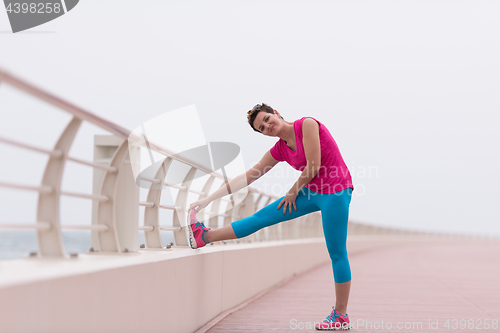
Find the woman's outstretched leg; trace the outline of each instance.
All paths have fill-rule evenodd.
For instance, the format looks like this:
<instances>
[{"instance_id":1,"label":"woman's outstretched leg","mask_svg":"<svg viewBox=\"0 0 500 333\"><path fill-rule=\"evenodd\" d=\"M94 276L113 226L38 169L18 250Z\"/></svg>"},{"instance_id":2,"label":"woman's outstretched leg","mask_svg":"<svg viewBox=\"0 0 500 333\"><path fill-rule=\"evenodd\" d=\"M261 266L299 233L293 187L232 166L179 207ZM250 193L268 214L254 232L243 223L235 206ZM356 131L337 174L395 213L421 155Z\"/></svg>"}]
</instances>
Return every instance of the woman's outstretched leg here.
<instances>
[{"instance_id":1,"label":"woman's outstretched leg","mask_svg":"<svg viewBox=\"0 0 500 333\"><path fill-rule=\"evenodd\" d=\"M297 212L293 208L291 215L287 209L286 214L283 214L283 208L277 209L278 205L282 201L284 197L282 197L274 202L264 207L252 215L231 223L232 229L237 239L238 238L245 237L254 233L263 228L268 227L281 222L290 220L319 210L318 206L310 200L310 198L305 191L300 191L296 198L296 202Z\"/></svg>"},{"instance_id":2,"label":"woman's outstretched leg","mask_svg":"<svg viewBox=\"0 0 500 333\"><path fill-rule=\"evenodd\" d=\"M284 215L282 209L276 209L283 198L281 198L260 210L254 214L234 222L221 228L210 230L202 223L196 220L196 213L193 209L190 214L190 220L188 223L189 241L192 248L200 248L211 242L241 238L249 235L261 229L275 224L281 222L293 219L312 212L320 210L318 206L311 202L310 198L305 192L301 191L296 199L297 212L293 209L291 215L288 211Z\"/></svg>"},{"instance_id":3,"label":"woman's outstretched leg","mask_svg":"<svg viewBox=\"0 0 500 333\"><path fill-rule=\"evenodd\" d=\"M230 224L218 229L210 230L208 232L208 241L210 242L214 242L218 241L235 239L237 238L234 232L232 225Z\"/></svg>"},{"instance_id":4,"label":"woman's outstretched leg","mask_svg":"<svg viewBox=\"0 0 500 333\"><path fill-rule=\"evenodd\" d=\"M346 329L351 326L347 311L351 282L351 272L346 247L348 218L349 208L352 190L349 188L339 192L318 196L318 201L321 208L323 228L327 247L332 263L334 279L336 300L332 312L323 322L316 325L316 329Z\"/></svg>"},{"instance_id":5,"label":"woman's outstretched leg","mask_svg":"<svg viewBox=\"0 0 500 333\"><path fill-rule=\"evenodd\" d=\"M292 215L288 212L284 215L282 209L278 210L277 207L283 198L281 198L272 203L250 216L244 218L218 229L208 231L208 239L211 242L241 238L249 235L261 229L275 224L281 222L296 218L306 214L310 213L319 209L316 205L308 203L306 194L296 198L297 211L292 211ZM233 227L233 225L236 229L236 232Z\"/></svg>"}]
</instances>

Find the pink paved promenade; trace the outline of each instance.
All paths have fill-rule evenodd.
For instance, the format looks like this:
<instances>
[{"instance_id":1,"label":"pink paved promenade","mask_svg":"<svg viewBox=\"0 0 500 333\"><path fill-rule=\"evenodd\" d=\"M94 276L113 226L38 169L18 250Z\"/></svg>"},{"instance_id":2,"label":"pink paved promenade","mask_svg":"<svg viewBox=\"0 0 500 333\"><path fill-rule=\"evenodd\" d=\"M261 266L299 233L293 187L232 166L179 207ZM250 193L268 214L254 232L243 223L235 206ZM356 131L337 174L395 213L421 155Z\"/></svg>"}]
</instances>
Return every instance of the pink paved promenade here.
<instances>
[{"instance_id":1,"label":"pink paved promenade","mask_svg":"<svg viewBox=\"0 0 500 333\"><path fill-rule=\"evenodd\" d=\"M412 241L402 244L395 244L351 255L352 283L350 302L348 312L355 327L352 332L500 332L500 242L473 240L441 240ZM207 332L314 332L313 324L329 314L335 299L332 278L331 265L327 264L300 275L229 315Z\"/></svg>"}]
</instances>

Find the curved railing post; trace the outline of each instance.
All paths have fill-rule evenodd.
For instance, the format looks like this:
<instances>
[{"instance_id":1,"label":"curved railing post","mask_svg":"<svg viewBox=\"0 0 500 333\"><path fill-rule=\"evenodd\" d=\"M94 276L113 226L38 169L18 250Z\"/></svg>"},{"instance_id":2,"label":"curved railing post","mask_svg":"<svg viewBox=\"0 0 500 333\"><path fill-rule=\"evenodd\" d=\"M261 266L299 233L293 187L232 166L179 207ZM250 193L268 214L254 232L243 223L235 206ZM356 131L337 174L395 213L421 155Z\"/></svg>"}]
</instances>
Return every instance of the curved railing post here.
<instances>
[{"instance_id":1,"label":"curved railing post","mask_svg":"<svg viewBox=\"0 0 500 333\"><path fill-rule=\"evenodd\" d=\"M50 156L46 166L42 182L42 186L49 186L53 190L49 193L40 192L38 201L37 214L37 222L46 222L50 223L51 228L47 230L43 230L37 229L37 237L41 256L64 257L64 249L61 230L59 210L60 206L60 194L62 177L67 155L77 132L81 124L81 120L74 117L69 123L59 138L53 150L62 152L62 157Z\"/></svg>"},{"instance_id":2,"label":"curved railing post","mask_svg":"<svg viewBox=\"0 0 500 333\"><path fill-rule=\"evenodd\" d=\"M317 227L315 222L317 213L313 213L305 216L305 224L304 222L305 233L306 237L311 238L317 237L316 236L316 229Z\"/></svg>"},{"instance_id":3,"label":"curved railing post","mask_svg":"<svg viewBox=\"0 0 500 333\"><path fill-rule=\"evenodd\" d=\"M255 204L253 196L253 193L249 191L247 195L243 201L234 208L234 216L236 220L246 217L253 214L255 211ZM248 241L256 241L257 237L256 238L256 233L253 234L243 238L247 240Z\"/></svg>"},{"instance_id":4,"label":"curved railing post","mask_svg":"<svg viewBox=\"0 0 500 333\"><path fill-rule=\"evenodd\" d=\"M225 226L231 224L234 220L233 213L234 215L234 207L231 206L231 208L226 210L226 212L222 214L223 218L223 226ZM232 196L231 194L230 196Z\"/></svg>"},{"instance_id":5,"label":"curved railing post","mask_svg":"<svg viewBox=\"0 0 500 333\"><path fill-rule=\"evenodd\" d=\"M67 112L74 116L52 151L6 138L0 138L0 142L11 145L50 155L41 185L37 186L11 183L6 181L0 181L0 186L39 192L36 223L20 226L37 230L41 256L64 256L64 249L61 232L64 228L72 230L92 230L92 250L107 252L136 252L138 230L144 230L148 248L158 248L162 247L160 230L173 231L176 245L188 246L188 237L185 228L188 193L198 193L201 200L209 194L215 178L224 179L224 185L229 181L223 170L223 175L218 174L205 166L183 157L177 156L163 146L150 142L146 144L148 148L167 157L161 169L156 171L156 177L143 180L154 182L148 194L147 202L139 202L139 192L133 174L133 168L128 166L126 161L127 153L132 153L147 143L132 132L61 99L5 72L0 71L0 81ZM94 152L94 163L67 155L80 125L84 121L89 122L115 135L112 146L119 146L108 165L111 152L106 148L98 153ZM208 224L209 228L218 228L219 217L223 217L225 225L254 213L263 196L267 196L266 205L277 199L254 189L248 188L249 194L243 199L244 192L238 192L228 197L232 203L224 213L220 214L220 202L228 198L220 198L212 202L210 215L200 210L200 220L204 220L209 216ZM313 213L310 217L272 226L256 233L247 239L263 240L264 234L268 240L273 240L322 235L321 215ZM59 220L60 199L61 195L83 198L93 200L92 226L62 225ZM92 194L70 192L61 190L62 173L67 160L94 168L94 185ZM174 184L166 184L167 174L173 159L190 167L181 186ZM174 205L161 204L161 193L165 186L179 189ZM211 175L200 191L190 189L193 177L198 170ZM160 225L159 209L167 209L174 210L172 227ZM144 226L138 226L138 206L145 206ZM362 227L371 233L388 232L384 229ZM138 145L128 150L128 142ZM11 224L3 224L0 228L7 229ZM253 198L259 194L257 202ZM234 207L235 202L241 203Z\"/></svg>"},{"instance_id":6,"label":"curved railing post","mask_svg":"<svg viewBox=\"0 0 500 333\"><path fill-rule=\"evenodd\" d=\"M312 219L314 226L313 230L315 230L314 238L315 237L323 237L324 235L322 223L322 216L320 212L318 212L313 214Z\"/></svg>"},{"instance_id":7,"label":"curved railing post","mask_svg":"<svg viewBox=\"0 0 500 333\"><path fill-rule=\"evenodd\" d=\"M118 175L128 153L128 141L124 140L114 154L111 160L110 166L118 169L118 172L106 172L103 181L100 194L109 197L110 200L106 202L99 202L97 209L97 224L104 225L108 227L106 231L99 231L98 236L100 250L104 252L121 252L125 250L120 248L116 219L116 210L122 208L119 207L116 199L118 186L117 185Z\"/></svg>"},{"instance_id":8,"label":"curved railing post","mask_svg":"<svg viewBox=\"0 0 500 333\"><path fill-rule=\"evenodd\" d=\"M278 226L278 230L281 229L281 238L282 240L286 240L291 238L291 232L295 219L291 220L290 220L285 223L279 223ZM280 208L283 209L283 207Z\"/></svg>"},{"instance_id":9,"label":"curved railing post","mask_svg":"<svg viewBox=\"0 0 500 333\"><path fill-rule=\"evenodd\" d=\"M268 229L268 240L272 241L273 240L278 240L279 238L279 229L278 231L279 224L275 224L275 225L270 226L266 229ZM266 206L270 204L274 201L276 200L276 198L268 197L268 199L265 204L264 206Z\"/></svg>"},{"instance_id":10,"label":"curved railing post","mask_svg":"<svg viewBox=\"0 0 500 333\"><path fill-rule=\"evenodd\" d=\"M213 201L212 204L211 208L210 217L208 225L209 228L214 229L218 228L220 213L219 215L221 200L222 202L222 198L218 198ZM221 188L226 185L223 183L221 186Z\"/></svg>"},{"instance_id":11,"label":"curved railing post","mask_svg":"<svg viewBox=\"0 0 500 333\"><path fill-rule=\"evenodd\" d=\"M201 200L207 197L214 182L216 176L210 175L209 179L207 180L202 189L202 194L199 195L198 200ZM207 216L205 212L205 208L204 208L197 213L197 219L200 221L205 221ZM208 223L205 224L208 225Z\"/></svg>"},{"instance_id":12,"label":"curved railing post","mask_svg":"<svg viewBox=\"0 0 500 333\"><path fill-rule=\"evenodd\" d=\"M154 207L145 207L144 218L144 225L153 227L153 230L145 230L145 240L147 248L162 248L162 242L160 230L159 214L161 195L164 188L164 182L169 168L172 162L172 159L168 157L164 161L161 166L157 171L154 179L159 181L159 183L152 183L147 195L147 202L154 202Z\"/></svg>"},{"instance_id":13,"label":"curved railing post","mask_svg":"<svg viewBox=\"0 0 500 333\"><path fill-rule=\"evenodd\" d=\"M262 241L267 240L267 235L266 228L263 229L256 232L256 238L258 241ZM259 211L259 204L264 195L263 193L258 193L257 199L255 199L254 204L254 210L251 214L255 213L258 209Z\"/></svg>"},{"instance_id":14,"label":"curved railing post","mask_svg":"<svg viewBox=\"0 0 500 333\"><path fill-rule=\"evenodd\" d=\"M187 200L188 195L192 180L197 170L195 167L191 167L187 173L184 179L182 184L184 188L178 192L175 204L176 209L174 210L173 219L173 227L177 227L180 229L173 232L174 235L175 245L180 246L189 246L186 226L187 220L186 210Z\"/></svg>"}]
</instances>

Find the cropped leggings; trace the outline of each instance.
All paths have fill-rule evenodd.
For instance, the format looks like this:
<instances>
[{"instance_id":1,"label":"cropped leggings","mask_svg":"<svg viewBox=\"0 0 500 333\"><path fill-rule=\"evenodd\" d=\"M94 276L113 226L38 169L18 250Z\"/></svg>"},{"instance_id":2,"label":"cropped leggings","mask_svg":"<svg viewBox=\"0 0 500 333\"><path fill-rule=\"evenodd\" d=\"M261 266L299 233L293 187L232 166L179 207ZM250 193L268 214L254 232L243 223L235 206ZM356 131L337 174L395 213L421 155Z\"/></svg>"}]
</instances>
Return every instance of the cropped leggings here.
<instances>
[{"instance_id":1,"label":"cropped leggings","mask_svg":"<svg viewBox=\"0 0 500 333\"><path fill-rule=\"evenodd\" d=\"M351 274L346 247L349 207L352 193L352 189L348 188L332 194L325 194L317 193L307 188L303 188L296 197L296 202L297 212L292 207L292 214L289 213L289 208L283 215L283 205L278 211L277 207L284 197L283 197L268 205L252 215L231 223L233 229L238 239L249 235L263 228L285 221L289 220L320 210L322 215L322 224L327 247L332 263L333 273L335 282L340 283L351 281Z\"/></svg>"}]
</instances>

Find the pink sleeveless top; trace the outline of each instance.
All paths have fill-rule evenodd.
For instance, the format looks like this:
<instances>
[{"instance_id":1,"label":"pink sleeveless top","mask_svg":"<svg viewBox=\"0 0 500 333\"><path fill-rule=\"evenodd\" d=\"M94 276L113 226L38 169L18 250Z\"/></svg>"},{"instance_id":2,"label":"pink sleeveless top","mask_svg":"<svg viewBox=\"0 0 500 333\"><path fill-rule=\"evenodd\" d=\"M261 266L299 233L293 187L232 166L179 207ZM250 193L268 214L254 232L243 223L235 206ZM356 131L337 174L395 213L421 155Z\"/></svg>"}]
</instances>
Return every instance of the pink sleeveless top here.
<instances>
[{"instance_id":1,"label":"pink sleeveless top","mask_svg":"<svg viewBox=\"0 0 500 333\"><path fill-rule=\"evenodd\" d=\"M303 141L302 124L305 118L312 118L320 125L319 132L321 151L321 166L319 171L316 176L305 186L315 192L320 193L329 194L341 191L347 188L354 188L352 182L350 173L342 157L339 149L335 141L329 131L322 123L311 117L304 117L294 122L294 126L296 141L296 152L292 151L287 145L284 140L280 139L270 150L271 155L278 161L285 161L295 169L301 171L305 169L307 162L303 145Z\"/></svg>"}]
</instances>

